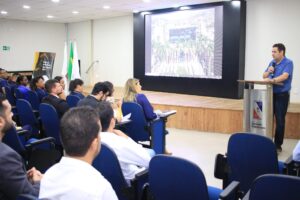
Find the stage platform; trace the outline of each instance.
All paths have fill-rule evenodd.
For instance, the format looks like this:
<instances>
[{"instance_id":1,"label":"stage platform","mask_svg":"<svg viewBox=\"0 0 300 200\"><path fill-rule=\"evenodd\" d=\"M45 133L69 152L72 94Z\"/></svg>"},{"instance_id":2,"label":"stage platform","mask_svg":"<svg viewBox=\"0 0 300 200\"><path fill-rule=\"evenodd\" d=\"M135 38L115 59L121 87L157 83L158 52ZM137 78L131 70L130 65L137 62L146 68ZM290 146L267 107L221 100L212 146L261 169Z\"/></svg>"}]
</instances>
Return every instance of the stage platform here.
<instances>
[{"instance_id":1,"label":"stage platform","mask_svg":"<svg viewBox=\"0 0 300 200\"><path fill-rule=\"evenodd\" d=\"M177 110L177 114L168 118L167 126L173 128L193 130L209 132L226 133L230 133L241 132L243 129L243 100L228 99L220 98L191 95L187 95L171 93L148 91L142 91L144 92L155 109L166 110ZM291 103L289 106L286 121L286 130L285 137L287 138L300 139L300 103ZM123 96L123 88L115 88L115 93L114 95L116 99L121 99ZM86 87L84 92L88 93L91 91L92 87Z\"/></svg>"}]
</instances>

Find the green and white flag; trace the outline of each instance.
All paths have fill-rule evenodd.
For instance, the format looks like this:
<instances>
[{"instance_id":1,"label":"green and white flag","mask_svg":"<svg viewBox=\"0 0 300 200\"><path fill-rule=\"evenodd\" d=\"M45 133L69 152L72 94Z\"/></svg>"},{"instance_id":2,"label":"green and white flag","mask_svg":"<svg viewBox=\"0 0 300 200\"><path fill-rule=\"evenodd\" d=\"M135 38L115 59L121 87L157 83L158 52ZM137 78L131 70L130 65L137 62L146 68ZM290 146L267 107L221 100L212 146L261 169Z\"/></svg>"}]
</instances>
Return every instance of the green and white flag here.
<instances>
[{"instance_id":1,"label":"green and white flag","mask_svg":"<svg viewBox=\"0 0 300 200\"><path fill-rule=\"evenodd\" d=\"M77 78L82 78L80 77L79 68L79 64L78 60L77 47L76 42L71 42L70 47L70 53L68 67L68 80L73 80Z\"/></svg>"}]
</instances>

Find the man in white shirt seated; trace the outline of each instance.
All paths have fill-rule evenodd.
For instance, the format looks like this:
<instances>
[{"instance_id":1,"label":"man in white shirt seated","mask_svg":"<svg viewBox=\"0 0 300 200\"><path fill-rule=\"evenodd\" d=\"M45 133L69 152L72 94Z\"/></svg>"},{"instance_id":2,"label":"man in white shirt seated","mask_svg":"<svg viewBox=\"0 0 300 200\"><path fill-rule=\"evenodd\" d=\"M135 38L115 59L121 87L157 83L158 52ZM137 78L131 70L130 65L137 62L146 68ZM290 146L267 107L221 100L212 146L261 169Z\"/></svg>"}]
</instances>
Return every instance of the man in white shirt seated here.
<instances>
[{"instance_id":1,"label":"man in white shirt seated","mask_svg":"<svg viewBox=\"0 0 300 200\"><path fill-rule=\"evenodd\" d=\"M292 154L293 158L293 161L300 162L300 142L299 140L296 146L293 151L293 156Z\"/></svg>"},{"instance_id":2,"label":"man in white shirt seated","mask_svg":"<svg viewBox=\"0 0 300 200\"><path fill-rule=\"evenodd\" d=\"M142 147L142 145L138 144L121 131L117 130L114 130L115 124L114 112L109 102L99 102L99 112L101 124L102 125L101 142L107 145L114 150L117 156L124 176L129 185L131 180L136 176L134 175L138 173L149 167L149 163L152 157L156 153L151 149L147 149Z\"/></svg>"},{"instance_id":3,"label":"man in white shirt seated","mask_svg":"<svg viewBox=\"0 0 300 200\"><path fill-rule=\"evenodd\" d=\"M41 182L41 186L39 195L39 199L56 200L86 199L93 200L115 200L117 197L109 182L94 168L91 165L94 159L100 151L101 145L101 141L100 137L101 127L98 113L90 107L77 107L79 108L74 108L65 113L61 121L60 133L61 135L61 141L66 154L59 163L51 167L45 174Z\"/></svg>"}]
</instances>

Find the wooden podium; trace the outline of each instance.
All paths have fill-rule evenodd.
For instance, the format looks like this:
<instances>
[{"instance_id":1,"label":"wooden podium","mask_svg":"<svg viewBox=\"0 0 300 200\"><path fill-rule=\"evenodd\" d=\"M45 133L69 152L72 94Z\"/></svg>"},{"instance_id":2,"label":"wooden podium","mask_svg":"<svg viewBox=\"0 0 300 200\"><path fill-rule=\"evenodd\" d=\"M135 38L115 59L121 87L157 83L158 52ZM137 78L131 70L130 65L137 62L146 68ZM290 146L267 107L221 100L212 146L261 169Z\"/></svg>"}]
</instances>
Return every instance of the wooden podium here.
<instances>
[{"instance_id":1,"label":"wooden podium","mask_svg":"<svg viewBox=\"0 0 300 200\"><path fill-rule=\"evenodd\" d=\"M246 80L239 80L237 81L244 84L244 102L243 109L244 107L243 118L243 128L245 132L257 133L258 134L263 135L271 139L272 139L273 135L273 84L280 85L282 84L278 83L272 83L268 81ZM263 89L255 89L254 85L262 85L266 87Z\"/></svg>"}]
</instances>

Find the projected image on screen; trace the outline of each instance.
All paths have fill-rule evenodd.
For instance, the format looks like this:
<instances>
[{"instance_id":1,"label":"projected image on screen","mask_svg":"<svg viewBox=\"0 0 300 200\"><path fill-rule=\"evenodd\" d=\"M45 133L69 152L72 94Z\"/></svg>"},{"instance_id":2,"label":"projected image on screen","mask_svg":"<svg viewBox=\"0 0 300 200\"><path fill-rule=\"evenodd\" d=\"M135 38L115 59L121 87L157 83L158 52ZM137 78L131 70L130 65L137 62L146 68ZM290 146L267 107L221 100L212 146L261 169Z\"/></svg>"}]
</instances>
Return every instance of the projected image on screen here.
<instances>
[{"instance_id":1,"label":"projected image on screen","mask_svg":"<svg viewBox=\"0 0 300 200\"><path fill-rule=\"evenodd\" d=\"M152 76L166 76L179 77L202 78L222 79L222 21L223 11L221 6L216 7L203 9L179 11L169 13L150 15L146 15L146 62L145 75Z\"/></svg>"}]
</instances>

